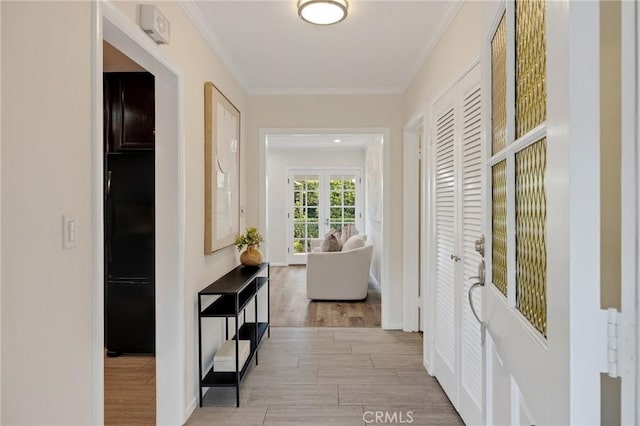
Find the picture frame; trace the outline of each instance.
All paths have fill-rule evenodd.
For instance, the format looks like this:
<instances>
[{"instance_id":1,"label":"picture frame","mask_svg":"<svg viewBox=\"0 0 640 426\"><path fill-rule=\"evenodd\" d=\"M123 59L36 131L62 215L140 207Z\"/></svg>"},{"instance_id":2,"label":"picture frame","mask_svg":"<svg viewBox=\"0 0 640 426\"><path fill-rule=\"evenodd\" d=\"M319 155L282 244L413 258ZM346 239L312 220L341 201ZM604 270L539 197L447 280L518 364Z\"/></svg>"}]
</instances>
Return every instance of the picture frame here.
<instances>
[{"instance_id":1,"label":"picture frame","mask_svg":"<svg viewBox=\"0 0 640 426\"><path fill-rule=\"evenodd\" d=\"M204 251L207 255L233 244L239 233L240 203L240 112L217 88L212 82L205 82L204 89L205 134L204 139L205 175L205 210Z\"/></svg>"}]
</instances>

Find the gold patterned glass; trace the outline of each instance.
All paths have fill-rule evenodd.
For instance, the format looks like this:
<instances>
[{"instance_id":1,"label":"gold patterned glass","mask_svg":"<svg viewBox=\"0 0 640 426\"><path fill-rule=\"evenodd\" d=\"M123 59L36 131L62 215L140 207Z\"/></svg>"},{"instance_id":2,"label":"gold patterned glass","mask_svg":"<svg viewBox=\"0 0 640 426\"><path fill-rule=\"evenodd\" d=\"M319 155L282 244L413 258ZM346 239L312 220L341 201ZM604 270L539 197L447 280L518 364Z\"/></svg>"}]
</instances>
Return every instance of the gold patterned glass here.
<instances>
[{"instance_id":1,"label":"gold patterned glass","mask_svg":"<svg viewBox=\"0 0 640 426\"><path fill-rule=\"evenodd\" d=\"M506 136L507 122L506 93L506 50L507 45L506 26L506 15L503 15L491 42L492 82L492 153L496 154L507 146L507 134Z\"/></svg>"},{"instance_id":2,"label":"gold patterned glass","mask_svg":"<svg viewBox=\"0 0 640 426\"><path fill-rule=\"evenodd\" d=\"M547 330L546 282L547 272L546 237L546 204L545 181L546 159L546 139L542 139L519 152L515 155L516 200L516 307L531 323L536 329L546 337Z\"/></svg>"},{"instance_id":3,"label":"gold patterned glass","mask_svg":"<svg viewBox=\"0 0 640 426\"><path fill-rule=\"evenodd\" d=\"M492 282L502 294L507 295L507 175L506 160L503 160L492 167Z\"/></svg>"},{"instance_id":4,"label":"gold patterned glass","mask_svg":"<svg viewBox=\"0 0 640 426\"><path fill-rule=\"evenodd\" d=\"M516 129L516 138L519 138L546 120L546 47L545 24L545 0L515 0L515 18L516 70L515 77L516 115L515 119Z\"/></svg>"}]
</instances>

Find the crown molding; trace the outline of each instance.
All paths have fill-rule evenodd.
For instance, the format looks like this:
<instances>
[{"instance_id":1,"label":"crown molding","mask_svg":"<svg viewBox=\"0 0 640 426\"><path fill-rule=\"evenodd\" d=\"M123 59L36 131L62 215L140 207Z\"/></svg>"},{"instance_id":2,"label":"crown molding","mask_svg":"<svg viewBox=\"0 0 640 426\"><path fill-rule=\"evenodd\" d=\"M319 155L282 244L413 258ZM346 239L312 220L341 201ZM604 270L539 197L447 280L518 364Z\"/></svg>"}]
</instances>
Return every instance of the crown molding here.
<instances>
[{"instance_id":1,"label":"crown molding","mask_svg":"<svg viewBox=\"0 0 640 426\"><path fill-rule=\"evenodd\" d=\"M403 89L400 87L390 87L386 88L381 88L278 88L258 88L249 90L249 95L260 96L267 96L271 95L275 96L284 95L292 96L301 95L319 95L317 96L330 95L336 96L345 95L399 95L403 94Z\"/></svg>"},{"instance_id":2,"label":"crown molding","mask_svg":"<svg viewBox=\"0 0 640 426\"><path fill-rule=\"evenodd\" d=\"M406 92L410 85L426 62L432 51L438 43L461 8L464 2L463 0L456 0L447 4L446 8L432 36L421 53L417 58L413 66L408 74L402 87L401 93Z\"/></svg>"},{"instance_id":3,"label":"crown molding","mask_svg":"<svg viewBox=\"0 0 640 426\"><path fill-rule=\"evenodd\" d=\"M242 76L237 67L219 41L217 37L208 24L206 19L199 8L193 0L176 0L185 13L198 30L207 43L245 92L249 92L249 86L246 81Z\"/></svg>"}]
</instances>

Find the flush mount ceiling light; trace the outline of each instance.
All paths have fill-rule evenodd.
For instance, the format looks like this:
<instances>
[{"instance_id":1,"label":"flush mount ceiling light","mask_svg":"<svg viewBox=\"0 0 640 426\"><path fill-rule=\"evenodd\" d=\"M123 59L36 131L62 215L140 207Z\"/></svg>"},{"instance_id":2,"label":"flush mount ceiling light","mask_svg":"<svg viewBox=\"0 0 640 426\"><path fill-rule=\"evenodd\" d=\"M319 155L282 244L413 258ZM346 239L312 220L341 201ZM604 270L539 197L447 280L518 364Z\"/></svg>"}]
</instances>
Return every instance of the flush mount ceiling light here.
<instances>
[{"instance_id":1,"label":"flush mount ceiling light","mask_svg":"<svg viewBox=\"0 0 640 426\"><path fill-rule=\"evenodd\" d=\"M298 15L304 20L313 24L322 25L328 25L338 23L346 18L348 10L348 4L347 0L298 0Z\"/></svg>"}]
</instances>

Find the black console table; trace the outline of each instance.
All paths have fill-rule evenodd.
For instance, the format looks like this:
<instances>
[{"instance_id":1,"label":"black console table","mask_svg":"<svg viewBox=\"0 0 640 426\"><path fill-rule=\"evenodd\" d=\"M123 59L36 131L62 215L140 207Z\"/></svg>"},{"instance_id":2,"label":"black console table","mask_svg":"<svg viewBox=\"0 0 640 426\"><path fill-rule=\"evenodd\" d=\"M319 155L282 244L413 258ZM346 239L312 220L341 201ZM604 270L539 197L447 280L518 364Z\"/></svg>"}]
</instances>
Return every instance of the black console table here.
<instances>
[{"instance_id":1,"label":"black console table","mask_svg":"<svg viewBox=\"0 0 640 426\"><path fill-rule=\"evenodd\" d=\"M220 387L235 387L238 408L240 403L239 390L241 382L255 354L256 366L258 362L258 347L266 332L270 338L270 314L269 303L270 295L269 272L269 263L263 263L256 267L239 266L208 286L198 293L198 302L199 322L198 326L199 344L199 406L203 407L203 388ZM234 318L235 327L235 333L231 339L235 341L235 371L216 371L213 365L203 377L203 365L202 344L203 328L202 319L208 317L225 318L225 338L229 341L229 318ZM250 353L244 365L240 365L239 346L238 340L250 340ZM260 320L259 305L259 298L266 293L266 322ZM246 316L246 307L254 300L254 312L253 321L247 323ZM214 300L209 302L214 296L218 297Z\"/></svg>"}]
</instances>

